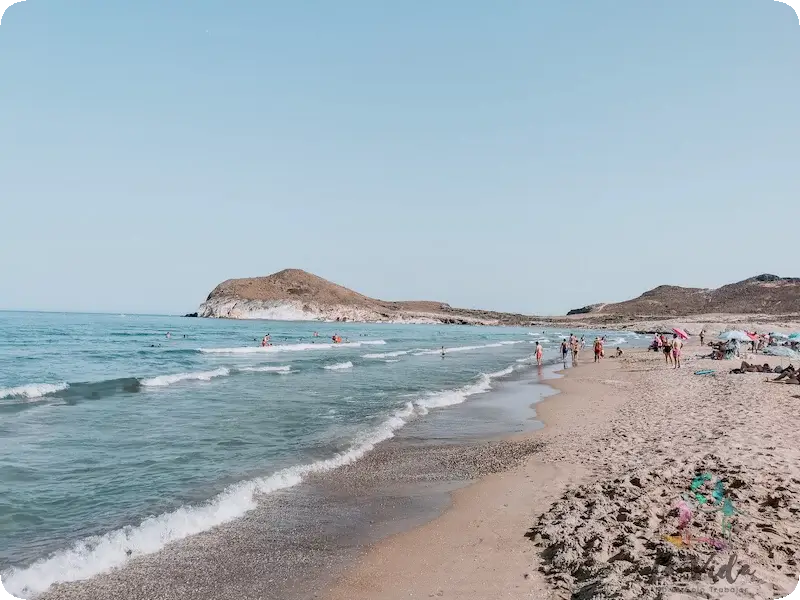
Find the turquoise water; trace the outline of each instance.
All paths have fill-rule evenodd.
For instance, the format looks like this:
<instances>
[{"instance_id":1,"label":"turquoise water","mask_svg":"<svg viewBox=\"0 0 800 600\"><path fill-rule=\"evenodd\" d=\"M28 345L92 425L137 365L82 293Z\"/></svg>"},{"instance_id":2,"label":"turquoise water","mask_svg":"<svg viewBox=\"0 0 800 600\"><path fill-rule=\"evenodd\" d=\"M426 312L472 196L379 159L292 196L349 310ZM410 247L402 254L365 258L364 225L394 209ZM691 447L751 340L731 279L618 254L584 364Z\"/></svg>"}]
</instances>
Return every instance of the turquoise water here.
<instances>
[{"instance_id":1,"label":"turquoise water","mask_svg":"<svg viewBox=\"0 0 800 600\"><path fill-rule=\"evenodd\" d=\"M258 495L294 485L310 472L330 470L354 460L407 424L491 390L492 382L529 366L535 340L543 336L548 357L554 358L560 332L533 333L527 329L441 326L336 324L206 320L171 317L0 312L0 571L6 590L31 596L57 581L82 579L124 562L130 557L159 550L165 544L239 517L254 506ZM610 343L635 343L636 335L614 334ZM274 346L260 349L259 340L269 332ZM330 343L335 332L350 341L339 345Z\"/></svg>"}]
</instances>

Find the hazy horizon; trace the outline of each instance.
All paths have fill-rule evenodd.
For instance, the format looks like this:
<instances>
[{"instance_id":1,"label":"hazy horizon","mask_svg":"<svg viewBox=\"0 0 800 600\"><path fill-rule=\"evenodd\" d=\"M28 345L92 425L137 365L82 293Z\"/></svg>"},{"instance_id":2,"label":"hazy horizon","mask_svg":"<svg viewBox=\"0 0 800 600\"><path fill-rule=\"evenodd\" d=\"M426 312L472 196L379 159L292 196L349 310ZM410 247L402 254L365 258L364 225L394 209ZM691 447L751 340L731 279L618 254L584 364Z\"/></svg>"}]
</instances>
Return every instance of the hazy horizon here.
<instances>
[{"instance_id":1,"label":"hazy horizon","mask_svg":"<svg viewBox=\"0 0 800 600\"><path fill-rule=\"evenodd\" d=\"M127 7L89 0L81 5L24 1L8 8L0 25L0 77L5 82L0 120L3 233L0 239L0 309L181 315L193 311L224 279L260 276L295 266L372 297L389 300L437 300L458 307L555 316L592 303L627 300L661 284L713 288L764 273L798 277L793 225L783 225L796 210L800 155L800 121L793 104L800 95L798 17L790 6L776 1L715 0L654 5L623 0L611 5L454 2L378 6L359 0L327 6L179 1L168 6L149 0Z\"/></svg>"}]
</instances>

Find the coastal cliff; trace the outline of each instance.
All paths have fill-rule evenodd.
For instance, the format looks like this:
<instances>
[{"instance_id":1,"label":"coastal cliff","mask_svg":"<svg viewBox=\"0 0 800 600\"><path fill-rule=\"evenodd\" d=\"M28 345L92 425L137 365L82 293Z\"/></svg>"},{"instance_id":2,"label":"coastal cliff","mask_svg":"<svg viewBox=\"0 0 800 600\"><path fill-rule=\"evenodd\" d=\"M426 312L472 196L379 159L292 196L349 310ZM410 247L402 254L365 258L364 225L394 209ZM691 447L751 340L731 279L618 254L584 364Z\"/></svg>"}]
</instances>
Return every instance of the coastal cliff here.
<instances>
[{"instance_id":1,"label":"coastal cliff","mask_svg":"<svg viewBox=\"0 0 800 600\"><path fill-rule=\"evenodd\" d=\"M307 321L335 321L486 325L525 325L532 319L524 315L467 309L456 309L445 303L429 301L389 302L368 297L299 269L287 269L269 276L228 280L218 285L196 311L199 317L214 318Z\"/></svg>"}]
</instances>

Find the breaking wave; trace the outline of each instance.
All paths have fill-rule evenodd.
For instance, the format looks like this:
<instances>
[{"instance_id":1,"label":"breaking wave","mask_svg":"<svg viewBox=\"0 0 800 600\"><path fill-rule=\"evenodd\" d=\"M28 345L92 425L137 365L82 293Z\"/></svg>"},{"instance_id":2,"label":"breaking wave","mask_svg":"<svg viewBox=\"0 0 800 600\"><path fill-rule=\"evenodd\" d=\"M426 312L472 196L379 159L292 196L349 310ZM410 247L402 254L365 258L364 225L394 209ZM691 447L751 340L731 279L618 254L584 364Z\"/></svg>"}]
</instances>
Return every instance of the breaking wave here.
<instances>
[{"instance_id":1,"label":"breaking wave","mask_svg":"<svg viewBox=\"0 0 800 600\"><path fill-rule=\"evenodd\" d=\"M477 382L460 388L435 392L431 392L415 402L415 404L423 415L433 408L438 408L463 403L469 396L487 392L491 387L492 380L498 378L506 376L513 372L513 367L509 367L500 371L487 374L479 374Z\"/></svg>"},{"instance_id":2,"label":"breaking wave","mask_svg":"<svg viewBox=\"0 0 800 600\"><path fill-rule=\"evenodd\" d=\"M391 358L406 355L414 351L415 350L403 350L401 351L396 351L384 353L375 353L367 354L363 355L363 358L374 359Z\"/></svg>"},{"instance_id":3,"label":"breaking wave","mask_svg":"<svg viewBox=\"0 0 800 600\"><path fill-rule=\"evenodd\" d=\"M413 404L409 401L375 429L357 435L348 449L327 459L308 464L286 468L270 476L237 483L202 505L184 506L174 511L151 517L134 526L128 526L101 536L92 536L74 544L71 548L57 552L24 568L12 568L3 573L6 589L12 594L28 597L42 593L55 583L82 580L125 564L129 559L156 552L168 544L239 518L256 507L258 496L297 485L309 474L330 471L358 460L381 442L391 438L416 413Z\"/></svg>"},{"instance_id":4,"label":"breaking wave","mask_svg":"<svg viewBox=\"0 0 800 600\"><path fill-rule=\"evenodd\" d=\"M291 366L263 366L259 367L243 367L239 369L239 371L246 372L268 372L283 373L287 373L291 372Z\"/></svg>"},{"instance_id":5,"label":"breaking wave","mask_svg":"<svg viewBox=\"0 0 800 600\"><path fill-rule=\"evenodd\" d=\"M329 370L344 370L353 368L353 363L348 361L348 362L341 363L330 365L324 366L324 369Z\"/></svg>"},{"instance_id":6,"label":"breaking wave","mask_svg":"<svg viewBox=\"0 0 800 600\"><path fill-rule=\"evenodd\" d=\"M288 352L298 352L316 350L327 350L341 348L356 348L366 345L383 345L387 343L383 340L374 340L370 341L349 342L337 343L310 343L292 344L258 347L208 348L201 348L197 350L202 353L223 354L252 354L267 353L265 354Z\"/></svg>"},{"instance_id":7,"label":"breaking wave","mask_svg":"<svg viewBox=\"0 0 800 600\"><path fill-rule=\"evenodd\" d=\"M33 383L16 387L0 389L0 399L35 399L54 394L68 388L70 384L64 383L53 384L43 383Z\"/></svg>"},{"instance_id":8,"label":"breaking wave","mask_svg":"<svg viewBox=\"0 0 800 600\"><path fill-rule=\"evenodd\" d=\"M192 380L209 381L216 377L230 376L231 370L223 367L210 371L205 371L191 372L168 375L163 375L151 378L141 380L141 384L146 387L159 387L168 386L179 382Z\"/></svg>"},{"instance_id":9,"label":"breaking wave","mask_svg":"<svg viewBox=\"0 0 800 600\"><path fill-rule=\"evenodd\" d=\"M445 348L445 353L448 353L477 350L485 348L494 348L523 343L523 341L502 341L504 342L499 342L482 345L470 346L465 346ZM424 350L412 353L414 356L431 355L441 354L441 349L431 349L429 350Z\"/></svg>"}]
</instances>

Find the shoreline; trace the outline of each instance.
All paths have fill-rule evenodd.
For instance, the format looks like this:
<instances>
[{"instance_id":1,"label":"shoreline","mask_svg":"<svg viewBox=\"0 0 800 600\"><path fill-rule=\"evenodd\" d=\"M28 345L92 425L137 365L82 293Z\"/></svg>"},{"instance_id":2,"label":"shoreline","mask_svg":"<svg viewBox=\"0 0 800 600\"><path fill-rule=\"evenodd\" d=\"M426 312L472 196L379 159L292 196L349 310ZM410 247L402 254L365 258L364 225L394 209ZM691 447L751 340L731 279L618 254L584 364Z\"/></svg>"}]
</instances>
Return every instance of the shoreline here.
<instances>
[{"instance_id":1,"label":"shoreline","mask_svg":"<svg viewBox=\"0 0 800 600\"><path fill-rule=\"evenodd\" d=\"M518 437L544 442L544 449L510 471L488 475L471 485L453 493L451 506L433 521L375 544L322 596L328 600L396 600L420 597L483 599L591 597L603 593L627 599L656 598L653 583L670 598L713 597L781 598L796 587L798 570L792 547L800 538L800 483L798 434L791 425L800 425L799 387L763 384L763 374L727 375L738 364L697 359L697 346L686 349L687 368L679 371L663 368L661 357L643 350L627 353L622 359L583 364L558 379L545 382L561 392L535 405L538 419L545 423L544 429ZM697 473L714 469L729 488L736 508L735 528L724 551L697 545L681 549L663 540L676 530L672 513L676 499ZM755 574L739 573L735 592L721 588L718 568L729 558L745 562ZM694 376L694 369L720 368L713 376ZM709 517L698 527L713 531L720 523ZM681 382L683 394L670 394L675 379ZM736 415L749 414L749 418L728 418L726 406ZM696 567L699 559L713 566ZM594 507L604 506L603 517Z\"/></svg>"},{"instance_id":2,"label":"shoreline","mask_svg":"<svg viewBox=\"0 0 800 600\"><path fill-rule=\"evenodd\" d=\"M532 566L532 545L525 537L514 538L512 531L518 515L529 507L542 512L567 488L584 480L588 470L575 463L552 464L545 459L546 449L531 456L526 463L511 469L487 475L450 494L450 502L441 514L414 529L398 533L369 547L321 597L327 600L384 600L419 597L492 599L541 597L547 590L546 583ZM578 408L580 403L572 381L587 365L565 367L558 364L552 365L552 376L539 379L556 392L530 404L536 419L544 425L542 429L503 436L508 441L533 441L547 444L548 440L564 433L570 411ZM430 563L428 553L421 559L415 549L427 547L432 543L438 547L431 554L443 560L434 566ZM473 582L471 586L462 581L456 589L446 589L444 583L453 581L453 570ZM490 578L482 577L487 563L492 564ZM495 564L497 555L503 556L502 564ZM521 489L535 483L538 489ZM465 560L471 565L468 569L462 568Z\"/></svg>"},{"instance_id":3,"label":"shoreline","mask_svg":"<svg viewBox=\"0 0 800 600\"><path fill-rule=\"evenodd\" d=\"M531 419L546 424L543 429L442 443L434 438L400 437L381 444L359 461L270 497L249 516L168 546L157 553L135 559L125 567L77 583L56 585L41 598L189 598L196 600L219 597L301 599L321 597L331 600L388 600L418 597L482 599L559 598L580 584L542 557L550 540L581 539L580 524L592 522L575 498L593 498L592 502L606 502L596 489L619 488L622 495L632 490L631 473L646 481L653 468L668 471L661 459L676 454L674 446L665 451L664 422L690 442L685 477L690 477L694 465L708 463L706 447L700 453L693 444L720 440L727 418L712 404L696 415L691 414L702 395L714 392L708 385L718 382L724 395L735 389L756 390L777 399L784 413L766 414L767 424L758 421L748 449L760 466L784 468L781 500L775 505L785 513L800 497L798 461L775 460L768 432L780 428L778 439L797 449L797 433L786 430L787 424L800 423L800 403L785 403L797 386L764 385L759 374L699 378L691 375L695 365L731 368L739 364L702 361L690 356L697 347L687 347L687 369L680 371L664 369L661 355L630 349L622 359L607 359L596 365L585 360L577 367L562 369L559 363L514 378L520 385L541 384L560 392L526 404ZM769 581L753 580L749 584L785 589L786 573L795 568L788 556L770 557L769 540L756 535L759 548L736 549L771 570ZM730 459L731 444L717 444L714 468L726 469L755 492L748 502L772 502L763 479L742 476L743 467L720 464L720 457ZM782 541L800 535L796 512L778 517L789 525L778 533ZM676 418L669 391L676 380L689 390ZM504 405L503 389L460 406L473 410L476 403ZM670 501L643 509L663 522L671 508ZM604 544L615 538L616 521L593 532ZM651 559L643 549L631 547L628 563L640 565ZM576 552L567 560L584 562L583 571L598 561ZM454 426L464 417L464 411L442 411ZM665 387L668 395L647 399L653 385ZM697 434L694 415L711 430ZM658 490L667 493L671 484L660 483ZM741 407L752 411L760 405L751 403ZM774 468L767 477L782 477ZM745 418L734 424L745 428ZM607 510L624 510L616 504Z\"/></svg>"},{"instance_id":4,"label":"shoreline","mask_svg":"<svg viewBox=\"0 0 800 600\"><path fill-rule=\"evenodd\" d=\"M134 557L122 566L76 582L56 584L38 597L44 599L131 599L142 597L213 598L234 594L240 598L309 598L327 585L327 579L341 570L371 542L425 522L441 512L449 501L449 492L488 472L496 471L539 449L532 444L500 442L507 432L521 429L516 417L522 413L521 399L525 398L524 429L537 426L526 397L493 389L449 410L431 412L429 418L416 421L392 439L382 443L359 460L327 473L314 474L300 485L259 498L257 507L243 517L172 543L154 553ZM504 389L538 382L534 369L524 369L498 383ZM491 403L498 401L504 407L501 415L495 409L486 422ZM539 392L544 396L551 388L537 385ZM444 437L433 435L438 431L445 433Z\"/></svg>"}]
</instances>

